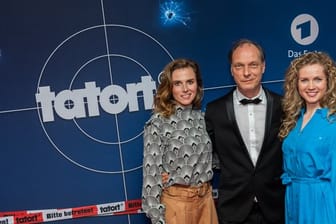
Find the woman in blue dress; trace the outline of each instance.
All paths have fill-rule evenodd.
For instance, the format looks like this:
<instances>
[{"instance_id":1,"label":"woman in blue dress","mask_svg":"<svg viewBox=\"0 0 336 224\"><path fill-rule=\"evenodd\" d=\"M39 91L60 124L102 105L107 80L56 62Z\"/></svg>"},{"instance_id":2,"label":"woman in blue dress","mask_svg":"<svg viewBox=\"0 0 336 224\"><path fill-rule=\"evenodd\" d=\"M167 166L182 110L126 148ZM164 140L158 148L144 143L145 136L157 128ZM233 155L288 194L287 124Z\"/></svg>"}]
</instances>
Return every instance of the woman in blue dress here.
<instances>
[{"instance_id":1,"label":"woman in blue dress","mask_svg":"<svg viewBox=\"0 0 336 224\"><path fill-rule=\"evenodd\" d=\"M293 60L287 70L285 78L284 89L283 108L285 114L279 134L279 138L283 139L284 171L282 177L282 181L286 186L285 207L286 224L336 224L336 68L335 63L327 53L323 52L309 52Z\"/></svg>"}]
</instances>

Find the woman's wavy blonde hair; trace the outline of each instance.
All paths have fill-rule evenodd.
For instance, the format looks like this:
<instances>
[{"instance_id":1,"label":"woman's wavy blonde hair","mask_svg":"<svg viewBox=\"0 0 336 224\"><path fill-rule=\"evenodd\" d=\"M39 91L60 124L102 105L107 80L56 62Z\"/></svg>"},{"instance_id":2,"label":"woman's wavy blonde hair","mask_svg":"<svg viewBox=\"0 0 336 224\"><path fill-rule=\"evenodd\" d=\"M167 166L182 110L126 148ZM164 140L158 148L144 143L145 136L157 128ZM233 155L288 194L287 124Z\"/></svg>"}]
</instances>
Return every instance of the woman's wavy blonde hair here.
<instances>
[{"instance_id":1,"label":"woman's wavy blonde hair","mask_svg":"<svg viewBox=\"0 0 336 224\"><path fill-rule=\"evenodd\" d=\"M282 101L282 105L284 113L284 118L283 118L279 133L279 138L284 139L288 134L295 126L300 113L300 110L306 106L303 98L299 95L298 88L298 76L299 70L305 66L309 65L318 64L322 65L327 78L327 90L320 102L321 107L329 108L328 117L336 112L336 68L335 63L331 57L327 53L323 52L308 52L297 58L293 60L287 69L285 76L284 87L284 96Z\"/></svg>"},{"instance_id":2,"label":"woman's wavy blonde hair","mask_svg":"<svg viewBox=\"0 0 336 224\"><path fill-rule=\"evenodd\" d=\"M175 113L175 109L177 104L173 97L172 90L173 86L172 79L172 74L176 69L186 68L190 67L196 73L197 91L196 96L192 103L192 107L196 109L200 109L203 96L203 84L200 69L198 65L195 61L188 59L180 58L182 59L177 59L172 61L166 65L163 71L161 72L159 81L161 81L157 89L156 93L154 97L154 112L159 113L165 117L168 117L174 113Z\"/></svg>"}]
</instances>

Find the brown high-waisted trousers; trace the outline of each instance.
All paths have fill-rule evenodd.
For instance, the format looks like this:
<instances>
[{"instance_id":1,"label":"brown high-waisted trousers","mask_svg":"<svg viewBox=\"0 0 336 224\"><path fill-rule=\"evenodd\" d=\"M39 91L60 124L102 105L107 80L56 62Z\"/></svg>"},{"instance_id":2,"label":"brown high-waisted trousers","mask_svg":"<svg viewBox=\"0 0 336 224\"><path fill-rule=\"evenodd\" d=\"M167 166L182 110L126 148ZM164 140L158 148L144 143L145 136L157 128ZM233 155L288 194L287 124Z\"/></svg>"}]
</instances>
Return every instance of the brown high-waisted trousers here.
<instances>
[{"instance_id":1,"label":"brown high-waisted trousers","mask_svg":"<svg viewBox=\"0 0 336 224\"><path fill-rule=\"evenodd\" d=\"M164 189L161 198L161 203L165 205L166 208L165 213L165 218L166 224L218 224L218 220L215 206L214 201L212 195L212 188L209 183L205 183L199 187L176 185L171 186Z\"/></svg>"}]
</instances>

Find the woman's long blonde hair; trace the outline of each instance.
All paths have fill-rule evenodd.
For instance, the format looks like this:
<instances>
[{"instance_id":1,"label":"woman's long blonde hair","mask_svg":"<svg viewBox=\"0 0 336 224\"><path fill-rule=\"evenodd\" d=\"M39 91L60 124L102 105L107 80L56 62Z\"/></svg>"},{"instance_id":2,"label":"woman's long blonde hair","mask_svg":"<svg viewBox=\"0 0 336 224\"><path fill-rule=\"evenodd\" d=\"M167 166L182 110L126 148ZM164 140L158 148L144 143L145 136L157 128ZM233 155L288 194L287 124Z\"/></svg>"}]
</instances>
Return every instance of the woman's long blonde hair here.
<instances>
[{"instance_id":1,"label":"woman's long blonde hair","mask_svg":"<svg viewBox=\"0 0 336 224\"><path fill-rule=\"evenodd\" d=\"M331 114L335 114L336 110L336 68L335 63L332 59L327 53L323 52L308 52L297 58L293 60L287 69L285 76L284 89L284 96L282 101L282 105L284 113L284 118L283 118L279 133L279 138L284 139L288 134L295 126L301 110L301 109L306 107L305 102L303 98L299 95L298 88L298 74L300 69L307 65L319 64L323 66L326 75L327 81L327 90L320 102L321 107L327 108L329 109L328 118Z\"/></svg>"}]
</instances>

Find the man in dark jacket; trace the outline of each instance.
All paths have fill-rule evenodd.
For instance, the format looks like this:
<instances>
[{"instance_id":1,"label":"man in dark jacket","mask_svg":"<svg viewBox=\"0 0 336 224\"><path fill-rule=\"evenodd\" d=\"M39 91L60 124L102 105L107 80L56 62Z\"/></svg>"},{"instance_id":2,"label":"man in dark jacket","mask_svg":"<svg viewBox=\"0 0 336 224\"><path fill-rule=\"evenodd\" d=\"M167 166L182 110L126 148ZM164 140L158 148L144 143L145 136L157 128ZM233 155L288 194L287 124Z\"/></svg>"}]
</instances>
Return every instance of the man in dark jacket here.
<instances>
[{"instance_id":1,"label":"man in dark jacket","mask_svg":"<svg viewBox=\"0 0 336 224\"><path fill-rule=\"evenodd\" d=\"M261 83L262 76L265 70L265 56L262 47L252 40L243 39L235 43L229 53L229 61L231 65L231 72L236 83L237 87L224 96L211 102L207 106L205 114L207 129L213 143L214 151L218 156L220 164L219 194L217 207L220 224L257 224L272 223L280 224L284 223L284 187L281 183L280 176L282 172L282 158L281 143L277 137L282 116L281 103L281 96L264 88Z\"/></svg>"}]
</instances>

